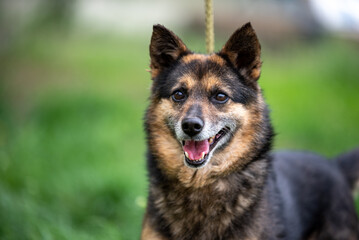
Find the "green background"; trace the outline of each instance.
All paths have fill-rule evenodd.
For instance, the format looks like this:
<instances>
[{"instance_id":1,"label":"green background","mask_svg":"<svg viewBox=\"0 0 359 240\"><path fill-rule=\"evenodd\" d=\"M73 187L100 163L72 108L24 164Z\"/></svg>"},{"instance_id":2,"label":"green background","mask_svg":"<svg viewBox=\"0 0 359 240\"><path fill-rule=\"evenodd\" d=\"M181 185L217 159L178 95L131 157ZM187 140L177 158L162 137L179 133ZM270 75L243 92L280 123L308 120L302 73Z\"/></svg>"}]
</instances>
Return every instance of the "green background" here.
<instances>
[{"instance_id":1,"label":"green background","mask_svg":"<svg viewBox=\"0 0 359 240\"><path fill-rule=\"evenodd\" d=\"M147 195L147 180L145 166L145 137L143 129L143 115L148 102L151 80L147 70L149 63L148 49L150 35L136 37L101 34L78 34L58 29L54 30L44 29L30 31L18 38L0 56L0 225L0 239L138 239ZM315 151L330 158L359 145L359 94L359 51L357 43L325 36L313 41L292 41L279 47L262 46L263 61L262 76L259 81L270 107L274 126L276 131L275 149L293 149ZM191 49L205 52L203 36L188 32L180 36ZM216 49L220 49L228 36L218 36Z\"/></svg>"}]
</instances>

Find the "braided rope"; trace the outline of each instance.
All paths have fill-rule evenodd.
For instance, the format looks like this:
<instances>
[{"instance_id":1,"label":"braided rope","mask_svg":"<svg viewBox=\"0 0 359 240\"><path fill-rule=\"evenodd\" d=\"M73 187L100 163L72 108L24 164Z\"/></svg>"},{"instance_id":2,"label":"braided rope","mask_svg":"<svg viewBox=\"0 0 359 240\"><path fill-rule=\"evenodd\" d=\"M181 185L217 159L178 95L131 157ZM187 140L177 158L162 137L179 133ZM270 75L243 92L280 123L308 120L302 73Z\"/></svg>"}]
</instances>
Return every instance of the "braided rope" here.
<instances>
[{"instance_id":1,"label":"braided rope","mask_svg":"<svg viewBox=\"0 0 359 240\"><path fill-rule=\"evenodd\" d=\"M206 34L206 49L208 54L212 53L214 50L214 24L213 7L212 0L205 0L205 16Z\"/></svg>"}]
</instances>

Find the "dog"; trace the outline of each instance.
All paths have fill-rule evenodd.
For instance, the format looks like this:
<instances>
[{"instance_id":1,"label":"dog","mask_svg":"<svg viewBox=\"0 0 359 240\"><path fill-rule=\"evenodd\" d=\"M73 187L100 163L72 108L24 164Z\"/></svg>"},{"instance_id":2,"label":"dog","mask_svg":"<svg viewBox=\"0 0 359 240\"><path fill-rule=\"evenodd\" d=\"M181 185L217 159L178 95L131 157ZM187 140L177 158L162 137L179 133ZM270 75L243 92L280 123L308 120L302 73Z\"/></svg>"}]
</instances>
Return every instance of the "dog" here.
<instances>
[{"instance_id":1,"label":"dog","mask_svg":"<svg viewBox=\"0 0 359 240\"><path fill-rule=\"evenodd\" d=\"M241 239L252 240L272 240L277 239L300 240L359 240L359 227L352 194L359 175L359 148L330 161L318 155L307 152L270 152L274 134L269 115L269 111L257 81L261 72L261 47L255 32L249 22L236 30L219 52L207 55L191 52L179 37L161 25L154 25L150 46L150 70L152 81L150 102L145 115L145 129L147 136L147 164L149 183L149 191L141 236L142 240L197 240Z\"/></svg>"}]
</instances>

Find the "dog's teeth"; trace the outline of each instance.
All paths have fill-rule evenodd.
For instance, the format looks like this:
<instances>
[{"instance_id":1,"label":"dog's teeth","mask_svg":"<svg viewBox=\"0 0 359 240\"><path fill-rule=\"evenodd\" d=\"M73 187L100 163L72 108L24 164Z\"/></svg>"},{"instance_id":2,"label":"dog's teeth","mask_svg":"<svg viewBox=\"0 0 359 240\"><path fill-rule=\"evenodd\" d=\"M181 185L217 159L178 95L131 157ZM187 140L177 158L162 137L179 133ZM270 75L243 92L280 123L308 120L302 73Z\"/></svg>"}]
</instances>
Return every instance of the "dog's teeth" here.
<instances>
[{"instance_id":1,"label":"dog's teeth","mask_svg":"<svg viewBox=\"0 0 359 240\"><path fill-rule=\"evenodd\" d=\"M209 138L209 144L212 144L214 141L214 137L210 137L212 138Z\"/></svg>"},{"instance_id":2,"label":"dog's teeth","mask_svg":"<svg viewBox=\"0 0 359 240\"><path fill-rule=\"evenodd\" d=\"M203 152L201 153L201 157L198 159L193 159L189 158L189 156L188 152L184 152L185 156L189 159L193 161L199 161L203 159L206 154L207 153Z\"/></svg>"}]
</instances>

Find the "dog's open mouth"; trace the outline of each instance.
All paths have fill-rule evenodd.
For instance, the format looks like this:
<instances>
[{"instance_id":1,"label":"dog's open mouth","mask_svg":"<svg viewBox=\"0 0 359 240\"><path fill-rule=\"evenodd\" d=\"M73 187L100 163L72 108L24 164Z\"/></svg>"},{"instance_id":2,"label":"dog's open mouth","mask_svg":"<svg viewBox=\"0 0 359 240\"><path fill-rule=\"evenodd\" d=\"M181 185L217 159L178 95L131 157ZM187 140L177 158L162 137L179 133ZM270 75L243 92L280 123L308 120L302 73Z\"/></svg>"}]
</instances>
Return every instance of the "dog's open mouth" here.
<instances>
[{"instance_id":1,"label":"dog's open mouth","mask_svg":"<svg viewBox=\"0 0 359 240\"><path fill-rule=\"evenodd\" d=\"M189 166L197 168L200 167L205 164L211 151L212 151L222 137L226 135L230 130L230 129L226 127L221 130L214 136L213 136L208 139L200 141L190 140L186 140L182 142L184 152L185 156L185 160Z\"/></svg>"}]
</instances>

